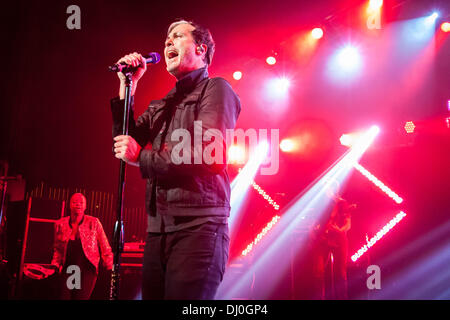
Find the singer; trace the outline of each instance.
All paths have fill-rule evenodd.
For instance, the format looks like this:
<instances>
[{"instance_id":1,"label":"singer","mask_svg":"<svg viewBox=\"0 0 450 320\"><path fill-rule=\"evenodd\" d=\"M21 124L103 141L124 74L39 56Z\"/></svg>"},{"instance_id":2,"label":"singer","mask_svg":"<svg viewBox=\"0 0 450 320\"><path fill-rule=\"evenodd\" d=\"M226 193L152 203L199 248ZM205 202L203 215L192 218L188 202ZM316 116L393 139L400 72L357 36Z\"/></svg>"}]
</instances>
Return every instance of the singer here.
<instances>
[{"instance_id":1,"label":"singer","mask_svg":"<svg viewBox=\"0 0 450 320\"><path fill-rule=\"evenodd\" d=\"M214 54L215 44L209 30L191 21L179 20L169 26L165 44L164 56L168 72L177 79L175 87L162 99L153 101L145 112L134 122L134 115L130 113L129 136L121 136L125 90L125 77L123 73L117 73L120 80L119 96L111 100L113 120L114 154L129 164L139 166L142 177L146 180L147 237L144 255L142 294L143 299L213 299L224 274L229 250L228 219L230 211L230 183L226 168L226 129L234 129L241 108L239 98L224 78L209 78L208 69ZM186 129L193 135L195 121L201 121L203 132L209 129L216 129L222 133L223 161L211 163L174 164L170 152L179 141L172 141L171 136L175 129ZM139 53L132 53L119 59L118 64L125 63L135 68L131 90L132 106L137 85L147 68L145 59ZM151 142L151 150L144 147Z\"/></svg>"}]
</instances>

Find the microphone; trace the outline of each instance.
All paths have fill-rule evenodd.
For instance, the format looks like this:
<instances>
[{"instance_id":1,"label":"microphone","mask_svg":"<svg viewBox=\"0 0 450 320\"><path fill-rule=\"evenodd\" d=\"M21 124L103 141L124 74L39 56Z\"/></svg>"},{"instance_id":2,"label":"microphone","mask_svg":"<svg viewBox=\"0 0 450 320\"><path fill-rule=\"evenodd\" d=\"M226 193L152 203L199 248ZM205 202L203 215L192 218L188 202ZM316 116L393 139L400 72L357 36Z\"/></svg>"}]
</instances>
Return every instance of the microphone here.
<instances>
[{"instance_id":1,"label":"microphone","mask_svg":"<svg viewBox=\"0 0 450 320\"><path fill-rule=\"evenodd\" d=\"M121 62L121 63L113 65L108 67L110 72L118 72L127 73L135 71L138 67L133 67L129 65L124 62ZM155 64L159 62L161 57L159 56L161 55L156 52L152 52L144 56L143 54L143 56L146 61L146 64Z\"/></svg>"}]
</instances>

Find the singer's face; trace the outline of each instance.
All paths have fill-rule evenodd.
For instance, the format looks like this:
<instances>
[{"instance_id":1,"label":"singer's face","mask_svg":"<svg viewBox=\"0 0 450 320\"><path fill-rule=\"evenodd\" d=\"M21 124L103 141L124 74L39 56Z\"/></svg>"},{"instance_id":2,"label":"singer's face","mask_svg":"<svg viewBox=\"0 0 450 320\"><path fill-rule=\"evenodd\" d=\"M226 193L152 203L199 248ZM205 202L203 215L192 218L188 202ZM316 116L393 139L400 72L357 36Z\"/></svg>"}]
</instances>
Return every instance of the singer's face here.
<instances>
[{"instance_id":1,"label":"singer's face","mask_svg":"<svg viewBox=\"0 0 450 320\"><path fill-rule=\"evenodd\" d=\"M178 25L170 31L166 39L165 46L165 59L167 67L167 71L178 79L179 79L190 72L203 67L205 63L203 62L202 55L196 50L197 46L191 33L195 28L191 25L186 23Z\"/></svg>"}]
</instances>

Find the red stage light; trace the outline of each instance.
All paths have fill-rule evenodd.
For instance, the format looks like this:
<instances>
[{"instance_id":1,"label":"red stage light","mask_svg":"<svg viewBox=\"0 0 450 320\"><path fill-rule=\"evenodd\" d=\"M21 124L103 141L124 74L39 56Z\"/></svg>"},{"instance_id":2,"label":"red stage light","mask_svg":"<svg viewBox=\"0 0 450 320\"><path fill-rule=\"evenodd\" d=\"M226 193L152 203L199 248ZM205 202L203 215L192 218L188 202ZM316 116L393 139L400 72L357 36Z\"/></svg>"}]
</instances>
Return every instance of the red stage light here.
<instances>
[{"instance_id":1,"label":"red stage light","mask_svg":"<svg viewBox=\"0 0 450 320\"><path fill-rule=\"evenodd\" d=\"M385 193L398 204L402 203L403 199L383 183L367 170L358 163L354 165L355 169L356 169L373 183Z\"/></svg>"},{"instance_id":2,"label":"red stage light","mask_svg":"<svg viewBox=\"0 0 450 320\"><path fill-rule=\"evenodd\" d=\"M351 260L354 262L356 261L366 252L387 233L399 222L407 215L402 211L401 211L388 223L379 231L378 230L377 234L367 241L367 244L360 248L356 253L351 256Z\"/></svg>"},{"instance_id":3,"label":"red stage light","mask_svg":"<svg viewBox=\"0 0 450 320\"><path fill-rule=\"evenodd\" d=\"M415 126L413 122L411 121L407 121L405 124L404 128L407 133L410 134L408 133L413 133L415 129Z\"/></svg>"},{"instance_id":4,"label":"red stage light","mask_svg":"<svg viewBox=\"0 0 450 320\"><path fill-rule=\"evenodd\" d=\"M242 256L246 256L261 239L266 235L269 230L273 228L274 225L278 222L281 217L277 215L272 218L272 219L262 230L255 238L246 248L246 249L242 251Z\"/></svg>"},{"instance_id":5,"label":"red stage light","mask_svg":"<svg viewBox=\"0 0 450 320\"><path fill-rule=\"evenodd\" d=\"M276 62L277 62L275 57L271 56L269 56L268 58L267 56L266 62L267 64L272 65L276 64Z\"/></svg>"},{"instance_id":6,"label":"red stage light","mask_svg":"<svg viewBox=\"0 0 450 320\"><path fill-rule=\"evenodd\" d=\"M236 80L240 80L242 77L242 72L240 71L235 71L233 74L233 78Z\"/></svg>"},{"instance_id":7,"label":"red stage light","mask_svg":"<svg viewBox=\"0 0 450 320\"><path fill-rule=\"evenodd\" d=\"M449 22L445 22L441 24L441 30L444 32L450 32L450 24Z\"/></svg>"},{"instance_id":8,"label":"red stage light","mask_svg":"<svg viewBox=\"0 0 450 320\"><path fill-rule=\"evenodd\" d=\"M279 206L264 190L257 184L253 181L252 184L253 187L267 202L272 205L274 209L278 211L279 210Z\"/></svg>"},{"instance_id":9,"label":"red stage light","mask_svg":"<svg viewBox=\"0 0 450 320\"><path fill-rule=\"evenodd\" d=\"M319 39L323 37L324 32L323 32L322 28L314 28L311 32L311 36L315 39Z\"/></svg>"}]
</instances>

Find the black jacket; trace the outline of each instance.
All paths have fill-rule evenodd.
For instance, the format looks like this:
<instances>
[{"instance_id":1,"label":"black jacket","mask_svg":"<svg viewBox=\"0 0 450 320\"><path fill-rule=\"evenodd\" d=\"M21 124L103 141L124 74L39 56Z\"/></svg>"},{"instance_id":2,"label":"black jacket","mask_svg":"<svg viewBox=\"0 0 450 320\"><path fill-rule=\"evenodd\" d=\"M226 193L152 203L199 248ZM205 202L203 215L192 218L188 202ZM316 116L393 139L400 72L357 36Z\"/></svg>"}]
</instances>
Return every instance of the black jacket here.
<instances>
[{"instance_id":1,"label":"black jacket","mask_svg":"<svg viewBox=\"0 0 450 320\"><path fill-rule=\"evenodd\" d=\"M143 147L151 143L151 149L142 149L139 159L141 173L143 178L147 179L146 196L146 205L147 211L151 216L156 214L178 216L228 216L230 209L230 183L226 168L226 129L234 129L241 108L239 99L227 81L222 78L209 79L206 67L192 72L177 82L176 86L162 99L153 101L145 112L135 122L132 111L130 115L129 134ZM207 164L203 161L199 164L194 163L194 121L202 121L202 131L215 128L221 132L223 148L223 155L221 163ZM186 129L192 138L191 148L192 154L190 163L175 164L172 160L171 153L173 149L180 141L171 141L171 135L175 129ZM121 134L123 114L123 101L116 98L111 101L113 120L113 137ZM202 143L203 150L211 141Z\"/></svg>"}]
</instances>

